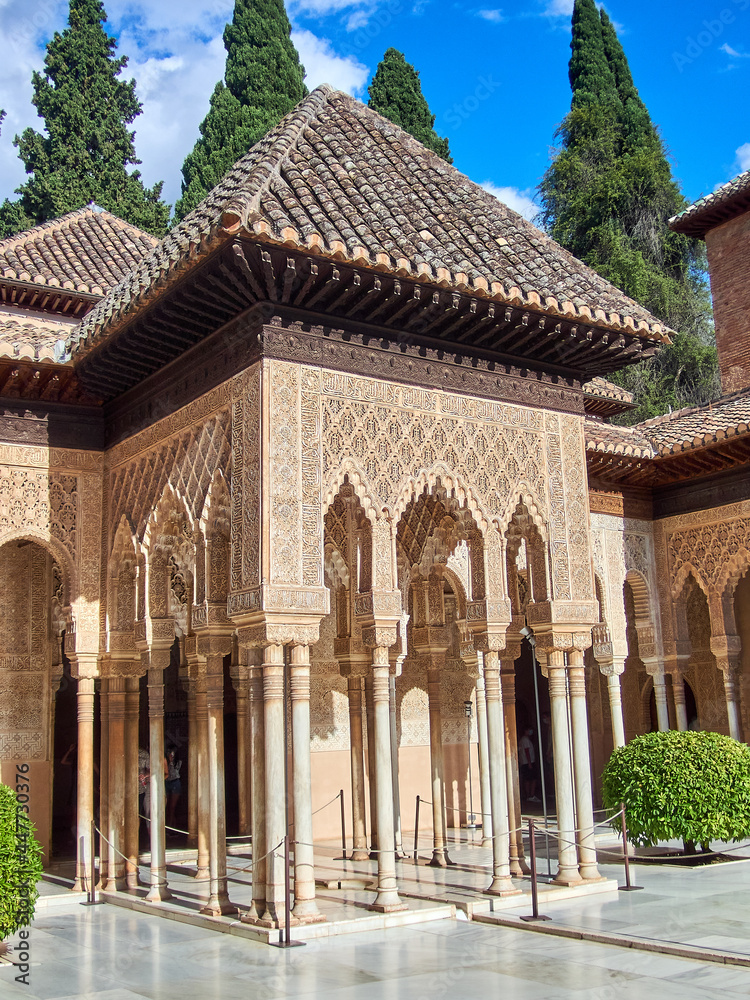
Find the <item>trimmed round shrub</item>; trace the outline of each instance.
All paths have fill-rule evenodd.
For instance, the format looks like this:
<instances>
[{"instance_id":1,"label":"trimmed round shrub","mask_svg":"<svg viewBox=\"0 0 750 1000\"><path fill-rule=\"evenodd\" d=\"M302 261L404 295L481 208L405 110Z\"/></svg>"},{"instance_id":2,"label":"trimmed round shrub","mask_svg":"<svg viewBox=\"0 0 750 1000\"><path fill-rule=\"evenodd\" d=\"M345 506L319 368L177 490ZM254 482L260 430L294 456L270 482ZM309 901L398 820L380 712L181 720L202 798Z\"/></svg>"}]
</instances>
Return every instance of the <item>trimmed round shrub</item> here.
<instances>
[{"instance_id":1,"label":"trimmed round shrub","mask_svg":"<svg viewBox=\"0 0 750 1000\"><path fill-rule=\"evenodd\" d=\"M10 787L0 784L0 942L31 923L38 894L36 885L42 874L42 849L34 835L34 826L25 812L18 810L16 796Z\"/></svg>"},{"instance_id":2,"label":"trimmed round shrub","mask_svg":"<svg viewBox=\"0 0 750 1000\"><path fill-rule=\"evenodd\" d=\"M729 737L709 732L686 732L670 731L652 733L634 738L624 747L615 749L603 773L603 801L607 810L613 812L625 802L628 839L636 846L650 846L666 840L681 838L687 850L697 842L706 847L712 840L737 841L750 837L750 747ZM619 818L612 824L621 831Z\"/></svg>"}]
</instances>

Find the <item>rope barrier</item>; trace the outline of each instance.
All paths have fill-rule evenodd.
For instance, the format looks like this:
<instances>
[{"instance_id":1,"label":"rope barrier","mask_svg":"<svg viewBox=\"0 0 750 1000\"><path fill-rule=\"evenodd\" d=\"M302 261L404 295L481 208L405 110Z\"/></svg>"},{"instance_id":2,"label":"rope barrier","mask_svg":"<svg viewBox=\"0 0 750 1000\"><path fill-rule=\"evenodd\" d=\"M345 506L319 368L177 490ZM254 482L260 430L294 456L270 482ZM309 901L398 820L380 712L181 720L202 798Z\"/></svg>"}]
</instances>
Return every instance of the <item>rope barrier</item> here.
<instances>
[{"instance_id":1,"label":"rope barrier","mask_svg":"<svg viewBox=\"0 0 750 1000\"><path fill-rule=\"evenodd\" d=\"M342 792L340 791L328 802L324 805L320 807L312 813L312 817L316 815L323 810L339 800L341 798Z\"/></svg>"}]
</instances>

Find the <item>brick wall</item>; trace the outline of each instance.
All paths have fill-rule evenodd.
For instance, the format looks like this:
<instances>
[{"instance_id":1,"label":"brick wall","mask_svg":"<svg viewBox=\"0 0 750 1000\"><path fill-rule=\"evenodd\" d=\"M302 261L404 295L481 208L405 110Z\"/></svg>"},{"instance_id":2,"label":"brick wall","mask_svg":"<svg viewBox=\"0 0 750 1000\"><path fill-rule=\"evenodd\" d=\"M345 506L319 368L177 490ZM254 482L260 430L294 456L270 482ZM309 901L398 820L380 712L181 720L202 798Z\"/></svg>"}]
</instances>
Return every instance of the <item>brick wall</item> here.
<instances>
[{"instance_id":1,"label":"brick wall","mask_svg":"<svg viewBox=\"0 0 750 1000\"><path fill-rule=\"evenodd\" d=\"M723 393L733 392L750 386L750 211L710 231L706 236L716 325L716 337Z\"/></svg>"}]
</instances>

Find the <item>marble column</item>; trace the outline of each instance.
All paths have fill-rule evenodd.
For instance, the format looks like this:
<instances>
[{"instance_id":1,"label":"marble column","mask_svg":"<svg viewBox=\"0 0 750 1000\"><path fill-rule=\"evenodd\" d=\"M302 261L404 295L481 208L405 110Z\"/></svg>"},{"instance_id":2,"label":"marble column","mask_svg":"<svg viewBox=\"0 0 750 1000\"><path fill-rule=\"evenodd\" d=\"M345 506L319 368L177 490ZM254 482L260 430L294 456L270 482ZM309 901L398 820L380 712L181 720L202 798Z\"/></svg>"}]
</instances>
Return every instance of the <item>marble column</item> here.
<instances>
[{"instance_id":1,"label":"marble column","mask_svg":"<svg viewBox=\"0 0 750 1000\"><path fill-rule=\"evenodd\" d=\"M729 730L729 734L734 740L742 741L742 725L741 727L735 672L731 669L722 670L727 708Z\"/></svg>"},{"instance_id":2,"label":"marble column","mask_svg":"<svg viewBox=\"0 0 750 1000\"><path fill-rule=\"evenodd\" d=\"M688 727L685 693L685 683L681 671L671 671L672 689L675 713L675 718L678 731L686 731Z\"/></svg>"},{"instance_id":3,"label":"marble column","mask_svg":"<svg viewBox=\"0 0 750 1000\"><path fill-rule=\"evenodd\" d=\"M364 681L366 714L367 722L367 745L369 780L370 830L370 858L376 861L378 848L378 810L376 753L373 690L373 682L371 676L365 676Z\"/></svg>"},{"instance_id":4,"label":"marble column","mask_svg":"<svg viewBox=\"0 0 750 1000\"><path fill-rule=\"evenodd\" d=\"M209 833L209 898L200 912L210 916L220 916L237 910L229 901L227 885L227 870L224 747L224 716L223 671L224 655L221 651L208 653L206 665L206 699L208 735Z\"/></svg>"},{"instance_id":5,"label":"marble column","mask_svg":"<svg viewBox=\"0 0 750 1000\"><path fill-rule=\"evenodd\" d=\"M315 879L311 785L310 680L310 654L308 646L294 646L292 650L290 674L290 686L292 721L293 783L294 820L294 900L293 915L304 923L325 919L319 912L315 896Z\"/></svg>"},{"instance_id":6,"label":"marble column","mask_svg":"<svg viewBox=\"0 0 750 1000\"><path fill-rule=\"evenodd\" d=\"M487 729L487 718L484 673L481 666L476 690L477 726L478 733L481 801L482 833L482 848L492 848L492 839L491 832L492 824L490 780L489 751Z\"/></svg>"},{"instance_id":7,"label":"marble column","mask_svg":"<svg viewBox=\"0 0 750 1000\"><path fill-rule=\"evenodd\" d=\"M94 819L94 703L95 681L93 676L79 676L77 697L78 735L77 818L76 875L74 890L79 891L90 891L96 873L91 870L92 834L91 824Z\"/></svg>"},{"instance_id":8,"label":"marble column","mask_svg":"<svg viewBox=\"0 0 750 1000\"><path fill-rule=\"evenodd\" d=\"M266 870L265 787L265 733L263 684L262 651L258 649L251 649L248 656L249 668L249 701L251 737L252 801L252 902L249 917L255 920L261 920L265 911Z\"/></svg>"},{"instance_id":9,"label":"marble column","mask_svg":"<svg viewBox=\"0 0 750 1000\"><path fill-rule=\"evenodd\" d=\"M187 694L188 728L188 833L187 845L191 847L198 847L198 806L199 789L198 776L199 768L198 757L199 737L196 716L196 680L189 676L186 682Z\"/></svg>"},{"instance_id":10,"label":"marble column","mask_svg":"<svg viewBox=\"0 0 750 1000\"><path fill-rule=\"evenodd\" d=\"M238 796L239 830L240 835L249 835L251 828L251 812L249 772L248 764L249 757L248 698L247 680L241 675L235 680L236 704Z\"/></svg>"},{"instance_id":11,"label":"marble column","mask_svg":"<svg viewBox=\"0 0 750 1000\"><path fill-rule=\"evenodd\" d=\"M505 738L506 781L508 796L509 826L509 858L511 875L520 877L529 872L524 853L523 832L521 828L521 804L518 757L518 743L516 717L515 660L510 658L501 660L501 680Z\"/></svg>"},{"instance_id":12,"label":"marble column","mask_svg":"<svg viewBox=\"0 0 750 1000\"><path fill-rule=\"evenodd\" d=\"M267 858L266 863L266 908L262 919L276 927L285 920L285 861L284 842L287 832L285 806L285 759L287 751L284 736L284 646L277 644L266 646L263 665L264 724L265 734L265 786L266 796L265 813Z\"/></svg>"},{"instance_id":13,"label":"marble column","mask_svg":"<svg viewBox=\"0 0 750 1000\"><path fill-rule=\"evenodd\" d=\"M369 859L369 853L367 849L364 759L362 713L362 677L350 674L347 678L350 732L351 785L352 791L353 849L351 860L360 861Z\"/></svg>"},{"instance_id":14,"label":"marble column","mask_svg":"<svg viewBox=\"0 0 750 1000\"><path fill-rule=\"evenodd\" d=\"M578 870L574 806L570 736L568 722L567 685L564 651L554 649L548 656L548 672L557 815L558 821L558 871L554 880L555 884L566 885L577 884L582 880Z\"/></svg>"},{"instance_id":15,"label":"marble column","mask_svg":"<svg viewBox=\"0 0 750 1000\"><path fill-rule=\"evenodd\" d=\"M105 838L107 834L109 819L109 716L108 679L102 678L100 682L100 735L99 786L99 828L100 832L99 841L99 886L102 890L107 888L108 878L108 849Z\"/></svg>"},{"instance_id":16,"label":"marble column","mask_svg":"<svg viewBox=\"0 0 750 1000\"><path fill-rule=\"evenodd\" d=\"M376 790L377 799L378 867L377 898L370 908L380 912L391 912L409 908L400 899L397 886L395 860L395 848L391 775L389 684L390 667L387 646L376 646L372 652L372 694L374 725L371 734L375 752Z\"/></svg>"},{"instance_id":17,"label":"marble column","mask_svg":"<svg viewBox=\"0 0 750 1000\"><path fill-rule=\"evenodd\" d=\"M125 685L125 679L118 676L109 678L109 814L107 832L108 842L108 889L122 890L126 888L125 859Z\"/></svg>"},{"instance_id":18,"label":"marble column","mask_svg":"<svg viewBox=\"0 0 750 1000\"><path fill-rule=\"evenodd\" d=\"M195 689L195 721L197 737L197 763L196 772L197 794L197 847L196 880L208 887L210 876L209 862L210 850L210 806L207 691L207 681L204 665L200 665L194 681Z\"/></svg>"},{"instance_id":19,"label":"marble column","mask_svg":"<svg viewBox=\"0 0 750 1000\"><path fill-rule=\"evenodd\" d=\"M427 669L428 685L430 741L432 814L433 822L433 854L429 864L434 867L446 867L450 863L447 848L442 727L441 704L441 670L433 666Z\"/></svg>"},{"instance_id":20,"label":"marble column","mask_svg":"<svg viewBox=\"0 0 750 1000\"><path fill-rule=\"evenodd\" d=\"M625 746L626 741L621 689L621 672L617 672L613 665L612 672L606 673L607 681L613 739L614 748Z\"/></svg>"},{"instance_id":21,"label":"marble column","mask_svg":"<svg viewBox=\"0 0 750 1000\"><path fill-rule=\"evenodd\" d=\"M497 650L484 652L484 667L490 773L490 792L491 800L493 848L493 879L486 892L491 895L504 896L517 894L521 890L516 890L511 880L509 857L509 825L505 751L505 736L500 681L500 668Z\"/></svg>"},{"instance_id":22,"label":"marble column","mask_svg":"<svg viewBox=\"0 0 750 1000\"><path fill-rule=\"evenodd\" d=\"M151 886L146 898L149 902L160 902L172 897L167 884L166 869L164 760L165 756L164 733L164 671L169 663L169 649L150 653L151 664L148 671L150 751L150 808Z\"/></svg>"},{"instance_id":23,"label":"marble column","mask_svg":"<svg viewBox=\"0 0 750 1000\"><path fill-rule=\"evenodd\" d=\"M139 732L140 688L139 677L126 677L125 710L125 822L124 835L126 862L126 881L128 890L138 888L139 831L140 827L139 810Z\"/></svg>"},{"instance_id":24,"label":"marble column","mask_svg":"<svg viewBox=\"0 0 750 1000\"><path fill-rule=\"evenodd\" d=\"M667 692L666 687L666 678L664 672L660 670L652 673L657 713L658 726L659 732L664 732L669 731L670 727L669 722Z\"/></svg>"},{"instance_id":25,"label":"marble column","mask_svg":"<svg viewBox=\"0 0 750 1000\"><path fill-rule=\"evenodd\" d=\"M569 667L570 723L571 721L574 764L575 792L578 854L579 858L579 875L585 880L600 880L602 877L598 869L595 841L588 720L587 715L584 660L583 651L574 648L569 655Z\"/></svg>"},{"instance_id":26,"label":"marble column","mask_svg":"<svg viewBox=\"0 0 750 1000\"><path fill-rule=\"evenodd\" d=\"M389 699L390 721L392 774L394 820L395 849L397 858L403 857L404 853L403 849L400 800L399 762L397 719L396 676L393 668L389 678Z\"/></svg>"}]
</instances>

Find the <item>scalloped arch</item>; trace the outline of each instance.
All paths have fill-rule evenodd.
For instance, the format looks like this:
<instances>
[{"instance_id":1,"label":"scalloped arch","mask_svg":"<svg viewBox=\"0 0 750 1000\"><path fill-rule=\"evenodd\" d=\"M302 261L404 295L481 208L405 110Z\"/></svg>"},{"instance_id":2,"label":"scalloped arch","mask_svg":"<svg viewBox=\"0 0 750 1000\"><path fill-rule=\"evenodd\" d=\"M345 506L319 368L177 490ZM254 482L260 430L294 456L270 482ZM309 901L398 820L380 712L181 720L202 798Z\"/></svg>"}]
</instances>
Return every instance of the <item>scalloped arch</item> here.
<instances>
[{"instance_id":1,"label":"scalloped arch","mask_svg":"<svg viewBox=\"0 0 750 1000\"><path fill-rule=\"evenodd\" d=\"M422 470L418 477L409 477L401 488L398 498L390 511L393 520L397 522L404 513L410 502L419 498L426 490L431 494L434 490L439 479L441 487L451 494L453 499L458 501L459 507L469 509L480 530L485 533L491 521L474 494L471 485L465 482L461 475L450 470L443 463L437 463L429 470Z\"/></svg>"},{"instance_id":2,"label":"scalloped arch","mask_svg":"<svg viewBox=\"0 0 750 1000\"><path fill-rule=\"evenodd\" d=\"M63 579L63 587L66 600L66 607L72 605L79 595L77 594L78 578L76 567L64 546L48 532L30 527L25 527L8 533L0 537L0 548L13 542L20 541L28 541L39 545L51 554L59 566Z\"/></svg>"},{"instance_id":3,"label":"scalloped arch","mask_svg":"<svg viewBox=\"0 0 750 1000\"><path fill-rule=\"evenodd\" d=\"M222 470L218 469L214 472L199 521L200 528L207 539L215 532L231 537L231 496L229 486Z\"/></svg>"},{"instance_id":4,"label":"scalloped arch","mask_svg":"<svg viewBox=\"0 0 750 1000\"><path fill-rule=\"evenodd\" d=\"M361 468L352 458L346 457L337 469L335 474L323 492L323 515L333 503L337 495L346 482L352 487L362 506L368 519L373 522L381 516L384 509L376 497L366 473Z\"/></svg>"},{"instance_id":5,"label":"scalloped arch","mask_svg":"<svg viewBox=\"0 0 750 1000\"><path fill-rule=\"evenodd\" d=\"M673 600L680 600L686 585L688 577L692 576L696 583L707 598L709 598L709 588L698 569L691 563L685 561L678 571L672 583L672 594Z\"/></svg>"},{"instance_id":6,"label":"scalloped arch","mask_svg":"<svg viewBox=\"0 0 750 1000\"><path fill-rule=\"evenodd\" d=\"M534 523L538 529L543 542L547 544L548 539L547 522L542 512L543 505L535 493L527 483L519 481L510 493L504 515L499 519L495 518L495 523L502 536L506 537L520 502L525 506Z\"/></svg>"},{"instance_id":7,"label":"scalloped arch","mask_svg":"<svg viewBox=\"0 0 750 1000\"><path fill-rule=\"evenodd\" d=\"M639 571L634 570L630 570L626 573L625 581L630 585L633 596L636 622L640 623L652 619L650 592L648 585L644 577Z\"/></svg>"},{"instance_id":8,"label":"scalloped arch","mask_svg":"<svg viewBox=\"0 0 750 1000\"><path fill-rule=\"evenodd\" d=\"M721 596L732 596L740 580L750 569L750 551L742 546L729 558L717 580L716 592Z\"/></svg>"}]
</instances>

